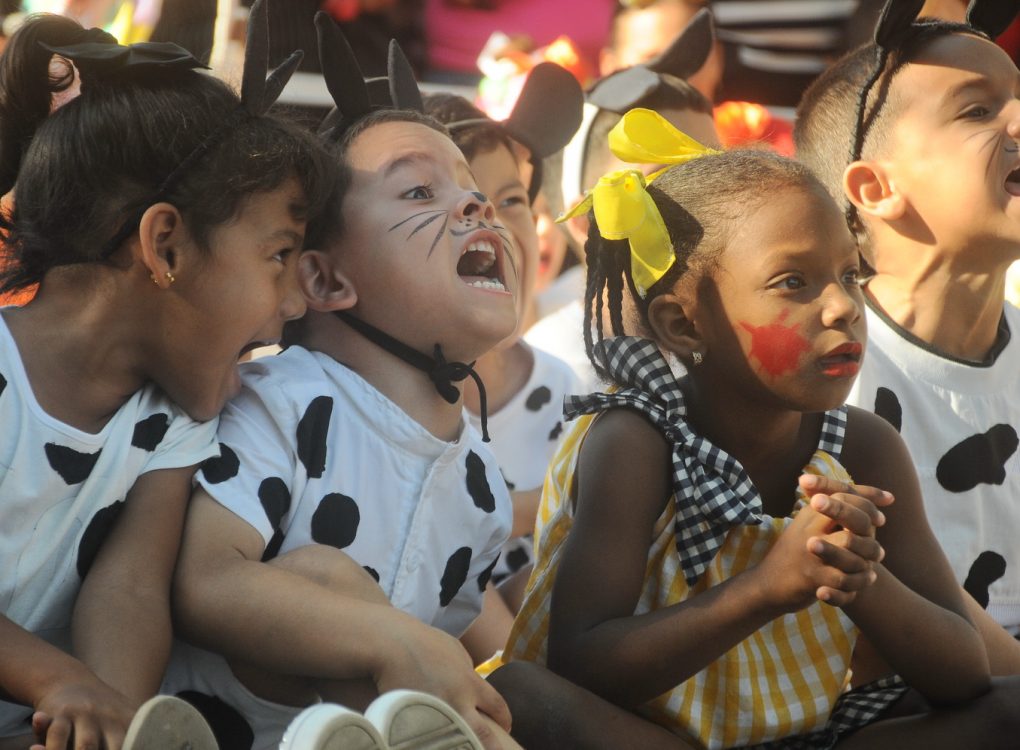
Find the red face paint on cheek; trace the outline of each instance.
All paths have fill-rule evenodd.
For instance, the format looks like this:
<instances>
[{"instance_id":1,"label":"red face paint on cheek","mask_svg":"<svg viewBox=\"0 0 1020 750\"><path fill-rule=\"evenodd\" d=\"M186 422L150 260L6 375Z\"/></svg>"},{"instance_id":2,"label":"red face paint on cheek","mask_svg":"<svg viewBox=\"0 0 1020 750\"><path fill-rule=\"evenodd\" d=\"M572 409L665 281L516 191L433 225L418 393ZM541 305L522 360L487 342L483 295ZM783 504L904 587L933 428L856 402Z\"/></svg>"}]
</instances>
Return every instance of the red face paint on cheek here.
<instances>
[{"instance_id":1,"label":"red face paint on cheek","mask_svg":"<svg viewBox=\"0 0 1020 750\"><path fill-rule=\"evenodd\" d=\"M773 324L757 327L743 322L739 325L751 334L751 347L749 355L758 360L763 371L771 376L778 376L796 368L802 354L809 350L809 342L799 334L796 326L785 326L781 323L787 316L787 311L783 311Z\"/></svg>"}]
</instances>

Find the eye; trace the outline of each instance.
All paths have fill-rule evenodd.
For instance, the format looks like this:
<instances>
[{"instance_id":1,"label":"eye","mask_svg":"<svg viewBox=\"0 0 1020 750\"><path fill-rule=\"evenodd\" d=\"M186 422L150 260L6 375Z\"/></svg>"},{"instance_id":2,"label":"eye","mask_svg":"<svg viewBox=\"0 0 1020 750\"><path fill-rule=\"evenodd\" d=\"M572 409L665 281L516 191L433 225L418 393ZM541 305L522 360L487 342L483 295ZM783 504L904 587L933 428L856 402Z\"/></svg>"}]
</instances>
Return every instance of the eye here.
<instances>
[{"instance_id":1,"label":"eye","mask_svg":"<svg viewBox=\"0 0 1020 750\"><path fill-rule=\"evenodd\" d=\"M788 275L779 279L769 286L772 288L778 289L781 291L793 291L801 289L805 287L806 283L803 278L797 275Z\"/></svg>"},{"instance_id":2,"label":"eye","mask_svg":"<svg viewBox=\"0 0 1020 750\"><path fill-rule=\"evenodd\" d=\"M413 200L427 200L434 197L434 193L431 184L426 184L424 185L419 185L405 192L401 197Z\"/></svg>"},{"instance_id":3,"label":"eye","mask_svg":"<svg viewBox=\"0 0 1020 750\"><path fill-rule=\"evenodd\" d=\"M517 195L512 195L501 200L496 209L512 209L522 207L527 205L527 201L523 196Z\"/></svg>"},{"instance_id":4,"label":"eye","mask_svg":"<svg viewBox=\"0 0 1020 750\"><path fill-rule=\"evenodd\" d=\"M276 251L273 255L271 259L285 265L294 252L293 248L287 248Z\"/></svg>"},{"instance_id":5,"label":"eye","mask_svg":"<svg viewBox=\"0 0 1020 750\"><path fill-rule=\"evenodd\" d=\"M983 105L974 105L963 112L961 116L963 119L974 120L978 120L986 118L991 114L991 110L987 107Z\"/></svg>"},{"instance_id":6,"label":"eye","mask_svg":"<svg viewBox=\"0 0 1020 750\"><path fill-rule=\"evenodd\" d=\"M843 273L843 282L844 286L850 286L859 287L861 282L860 275L860 270L854 266Z\"/></svg>"}]
</instances>

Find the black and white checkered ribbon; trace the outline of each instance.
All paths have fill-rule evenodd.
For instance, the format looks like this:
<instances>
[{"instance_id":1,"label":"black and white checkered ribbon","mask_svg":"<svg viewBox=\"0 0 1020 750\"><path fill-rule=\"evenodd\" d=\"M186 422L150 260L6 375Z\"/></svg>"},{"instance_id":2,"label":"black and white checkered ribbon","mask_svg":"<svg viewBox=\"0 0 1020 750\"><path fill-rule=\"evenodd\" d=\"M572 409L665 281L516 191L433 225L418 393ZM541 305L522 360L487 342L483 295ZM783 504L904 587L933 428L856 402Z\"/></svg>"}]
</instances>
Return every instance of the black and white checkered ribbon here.
<instances>
[{"instance_id":1,"label":"black and white checkered ribbon","mask_svg":"<svg viewBox=\"0 0 1020 750\"><path fill-rule=\"evenodd\" d=\"M694 585L717 554L730 528L736 525L759 525L763 520L761 497L746 472L736 459L693 431L688 423L682 390L657 346L649 340L635 337L613 337L596 346L596 353L616 382L624 386L615 392L566 397L563 412L567 419L620 407L638 410L662 431L672 444L672 475L676 510L675 533L681 567L688 585ZM845 406L826 414L819 447L838 459L845 425Z\"/></svg>"}]
</instances>

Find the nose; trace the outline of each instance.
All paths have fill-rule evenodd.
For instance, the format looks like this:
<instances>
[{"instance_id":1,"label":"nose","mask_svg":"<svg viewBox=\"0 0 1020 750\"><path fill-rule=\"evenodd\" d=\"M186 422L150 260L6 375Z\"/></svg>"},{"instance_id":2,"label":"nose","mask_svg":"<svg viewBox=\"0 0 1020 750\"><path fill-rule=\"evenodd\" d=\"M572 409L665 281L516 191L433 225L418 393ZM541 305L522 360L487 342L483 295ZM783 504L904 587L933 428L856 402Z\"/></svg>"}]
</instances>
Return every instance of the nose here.
<instances>
[{"instance_id":1,"label":"nose","mask_svg":"<svg viewBox=\"0 0 1020 750\"><path fill-rule=\"evenodd\" d=\"M1013 99L1006 105L1007 111L1006 115L1007 119L1007 135L1016 142L1020 142L1020 99Z\"/></svg>"},{"instance_id":2,"label":"nose","mask_svg":"<svg viewBox=\"0 0 1020 750\"><path fill-rule=\"evenodd\" d=\"M861 309L859 295L855 296L843 283L834 282L825 289L823 296L822 321L827 328L832 328L851 325L857 322L861 316Z\"/></svg>"},{"instance_id":3,"label":"nose","mask_svg":"<svg viewBox=\"0 0 1020 750\"><path fill-rule=\"evenodd\" d=\"M463 196L457 207L458 214L461 218L487 222L492 223L495 216L495 209L491 202L483 193L469 189Z\"/></svg>"}]
</instances>

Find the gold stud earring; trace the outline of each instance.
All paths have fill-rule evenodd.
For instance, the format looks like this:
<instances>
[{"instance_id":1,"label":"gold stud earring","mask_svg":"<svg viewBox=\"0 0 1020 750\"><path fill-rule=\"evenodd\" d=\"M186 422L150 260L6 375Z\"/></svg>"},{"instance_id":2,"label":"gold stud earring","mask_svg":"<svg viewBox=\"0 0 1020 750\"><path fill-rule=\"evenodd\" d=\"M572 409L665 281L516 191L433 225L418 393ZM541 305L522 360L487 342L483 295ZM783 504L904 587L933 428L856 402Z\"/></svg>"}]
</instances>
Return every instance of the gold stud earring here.
<instances>
[{"instance_id":1,"label":"gold stud earring","mask_svg":"<svg viewBox=\"0 0 1020 750\"><path fill-rule=\"evenodd\" d=\"M171 285L176 279L170 271L165 272L165 277L168 281ZM150 278L154 283L158 285L159 283L154 273L150 273Z\"/></svg>"},{"instance_id":2,"label":"gold stud earring","mask_svg":"<svg viewBox=\"0 0 1020 750\"><path fill-rule=\"evenodd\" d=\"M704 359L703 354L699 351L694 351L692 354L692 360L694 365L699 366L703 363Z\"/></svg>"}]
</instances>

